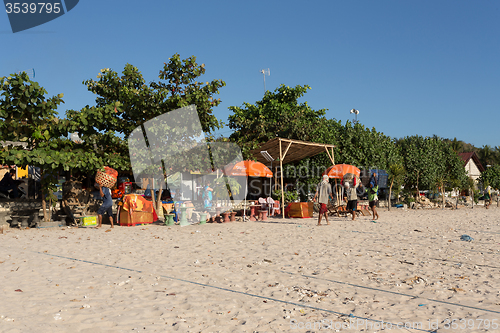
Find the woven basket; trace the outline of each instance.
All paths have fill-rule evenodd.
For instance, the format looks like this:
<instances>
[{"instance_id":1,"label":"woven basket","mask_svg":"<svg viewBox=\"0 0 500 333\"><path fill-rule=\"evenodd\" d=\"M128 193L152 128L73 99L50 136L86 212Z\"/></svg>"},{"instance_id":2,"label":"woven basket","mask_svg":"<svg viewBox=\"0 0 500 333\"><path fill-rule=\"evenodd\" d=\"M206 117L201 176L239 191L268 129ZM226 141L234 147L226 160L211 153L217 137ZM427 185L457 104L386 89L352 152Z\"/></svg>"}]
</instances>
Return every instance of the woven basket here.
<instances>
[{"instance_id":1,"label":"woven basket","mask_svg":"<svg viewBox=\"0 0 500 333\"><path fill-rule=\"evenodd\" d=\"M117 180L118 173L117 171L113 169L108 167L104 167L105 171L98 170L96 175L96 179L95 179L98 184L104 187L111 188L116 184Z\"/></svg>"}]
</instances>

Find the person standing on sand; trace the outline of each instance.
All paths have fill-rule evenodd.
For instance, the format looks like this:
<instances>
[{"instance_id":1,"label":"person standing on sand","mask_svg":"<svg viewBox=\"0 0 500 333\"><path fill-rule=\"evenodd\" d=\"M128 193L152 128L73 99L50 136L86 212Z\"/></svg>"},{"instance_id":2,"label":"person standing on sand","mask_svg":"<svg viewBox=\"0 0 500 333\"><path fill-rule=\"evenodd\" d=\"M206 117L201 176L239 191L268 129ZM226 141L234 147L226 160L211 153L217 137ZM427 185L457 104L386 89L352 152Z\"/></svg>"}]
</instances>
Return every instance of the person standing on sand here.
<instances>
[{"instance_id":1,"label":"person standing on sand","mask_svg":"<svg viewBox=\"0 0 500 333\"><path fill-rule=\"evenodd\" d=\"M98 216L98 225L94 228L100 228L102 225L102 219L104 214L108 214L111 225L111 228L113 228L113 216L112 207L113 203L111 194L111 190L109 188L101 186L102 185L98 184L101 197L103 198L103 202L97 212Z\"/></svg>"},{"instance_id":2,"label":"person standing on sand","mask_svg":"<svg viewBox=\"0 0 500 333\"><path fill-rule=\"evenodd\" d=\"M491 186L490 188L489 184L485 190L484 196L485 208L488 209L491 204Z\"/></svg>"},{"instance_id":3,"label":"person standing on sand","mask_svg":"<svg viewBox=\"0 0 500 333\"><path fill-rule=\"evenodd\" d=\"M376 209L376 206L378 202L378 198L377 194L378 190L378 185L375 185L370 182L369 187L366 191L368 192L368 196L369 206L371 208L373 215L373 219L376 220L380 217L379 216Z\"/></svg>"},{"instance_id":4,"label":"person standing on sand","mask_svg":"<svg viewBox=\"0 0 500 333\"><path fill-rule=\"evenodd\" d=\"M352 218L353 222L355 220L357 205L357 198L356 187L354 186L351 187L348 181L347 180L344 184L345 190L346 188L347 204L346 209L350 212L352 213Z\"/></svg>"},{"instance_id":5,"label":"person standing on sand","mask_svg":"<svg viewBox=\"0 0 500 333\"><path fill-rule=\"evenodd\" d=\"M323 179L321 183L317 185L317 190L313 199L315 202L317 197L320 205L318 220L318 226L321 225L321 221L323 214L328 225L330 224L327 217L328 213L327 205L329 198L333 199L331 188L328 175L323 175Z\"/></svg>"}]
</instances>

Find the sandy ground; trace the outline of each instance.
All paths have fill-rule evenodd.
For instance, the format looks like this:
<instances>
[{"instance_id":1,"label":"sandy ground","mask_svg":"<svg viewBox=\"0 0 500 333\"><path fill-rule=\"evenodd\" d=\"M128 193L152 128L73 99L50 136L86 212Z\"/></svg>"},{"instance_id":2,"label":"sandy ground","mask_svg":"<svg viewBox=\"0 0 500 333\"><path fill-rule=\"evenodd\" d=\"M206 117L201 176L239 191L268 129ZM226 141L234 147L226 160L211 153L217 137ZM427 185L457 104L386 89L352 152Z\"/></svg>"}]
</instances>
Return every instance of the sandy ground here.
<instances>
[{"instance_id":1,"label":"sandy ground","mask_svg":"<svg viewBox=\"0 0 500 333\"><path fill-rule=\"evenodd\" d=\"M0 300L0 332L323 332L468 332L500 331L500 207L454 210L380 210L380 220L373 222L368 216L352 221L347 218L330 217L330 226L316 226L316 219L293 219L167 227L159 225L94 229L82 228L11 229L0 235L0 271L2 296ZM460 240L465 233L474 239L470 242Z\"/></svg>"}]
</instances>

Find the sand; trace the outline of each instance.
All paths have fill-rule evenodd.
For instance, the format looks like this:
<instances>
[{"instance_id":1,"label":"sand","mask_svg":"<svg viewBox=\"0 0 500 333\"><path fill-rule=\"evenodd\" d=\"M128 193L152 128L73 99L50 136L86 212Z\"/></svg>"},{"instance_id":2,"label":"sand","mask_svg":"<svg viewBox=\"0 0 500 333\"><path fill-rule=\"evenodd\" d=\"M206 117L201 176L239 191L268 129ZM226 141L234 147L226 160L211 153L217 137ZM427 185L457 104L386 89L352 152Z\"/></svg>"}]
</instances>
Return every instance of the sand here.
<instances>
[{"instance_id":1,"label":"sand","mask_svg":"<svg viewBox=\"0 0 500 333\"><path fill-rule=\"evenodd\" d=\"M330 226L316 226L317 219L272 219L265 221L166 227L159 225L94 229L82 228L11 229L0 235L0 272L2 296L0 300L0 332L322 332L432 332L482 332L500 330L500 217L500 209L476 207L453 210L379 210L381 219L375 222L368 217L360 217L355 221L342 217L330 217ZM470 242L459 239L466 234L474 239Z\"/></svg>"}]
</instances>

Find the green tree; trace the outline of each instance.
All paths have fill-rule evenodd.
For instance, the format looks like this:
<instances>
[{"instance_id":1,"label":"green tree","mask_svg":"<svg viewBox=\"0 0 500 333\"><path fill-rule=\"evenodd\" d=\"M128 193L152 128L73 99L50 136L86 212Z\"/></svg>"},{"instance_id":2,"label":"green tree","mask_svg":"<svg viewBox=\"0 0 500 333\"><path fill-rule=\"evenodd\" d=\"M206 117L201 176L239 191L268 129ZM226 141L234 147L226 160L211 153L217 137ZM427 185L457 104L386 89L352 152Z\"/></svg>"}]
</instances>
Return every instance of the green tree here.
<instances>
[{"instance_id":1,"label":"green tree","mask_svg":"<svg viewBox=\"0 0 500 333\"><path fill-rule=\"evenodd\" d=\"M278 137L317 142L314 135L317 131L316 127L319 125L325 114L325 109L315 111L306 102L300 103L297 101L311 88L306 85L292 88L282 85L273 92L267 91L261 101L258 101L254 104L244 103L242 107L232 106L228 108L234 113L229 116L229 127L235 131L230 135L230 139L241 147L245 159L251 158L250 150L255 149L261 144L271 139Z\"/></svg>"},{"instance_id":2,"label":"green tree","mask_svg":"<svg viewBox=\"0 0 500 333\"><path fill-rule=\"evenodd\" d=\"M219 88L225 86L225 82L218 80L204 83L196 81L199 77L205 73L205 64L198 65L194 56L182 60L178 54L174 54L159 72L159 79L164 81L146 83L140 71L135 67L129 64L125 66L121 76L116 72L108 68L102 69L95 80L83 81L89 90L97 95L95 106L87 106L79 111L69 110L66 115L70 122L69 130L79 134L83 141L82 145L88 150L95 151L101 158L104 164L119 170L130 170L130 163L128 147L126 138L136 129L149 120L171 111L191 105L196 106L203 131L210 136L213 130L221 128L222 124L213 114L212 108L220 104L220 99L215 99L214 95L218 94ZM167 131L164 135L174 134L174 131Z\"/></svg>"},{"instance_id":3,"label":"green tree","mask_svg":"<svg viewBox=\"0 0 500 333\"><path fill-rule=\"evenodd\" d=\"M46 209L46 200L51 203L57 199L53 194L57 181L57 172L64 170L68 171L73 168L85 168L84 164L95 162L96 157L91 153L75 148L74 143L67 139L67 122L59 119L56 112L57 106L63 103L62 94L48 98L44 95L48 92L36 82L30 80L27 74L23 73L0 78L0 89L2 97L0 104L0 138L5 141L24 142L27 146L5 146L0 151L0 160L5 164L14 164L18 166L31 166L40 167L42 174L42 190L45 221L49 220L52 205L49 205L49 215Z\"/></svg>"},{"instance_id":4,"label":"green tree","mask_svg":"<svg viewBox=\"0 0 500 333\"><path fill-rule=\"evenodd\" d=\"M389 211L391 207L391 203L392 189L395 184L396 194L396 195L399 199L399 193L401 190L402 183L404 179L405 171L404 167L402 163L397 163L395 164L391 164L388 169L388 173L389 177L388 178L390 182L388 201L388 209Z\"/></svg>"},{"instance_id":5,"label":"green tree","mask_svg":"<svg viewBox=\"0 0 500 333\"><path fill-rule=\"evenodd\" d=\"M340 163L352 164L361 168L375 168L387 170L391 164L401 163L401 157L398 148L394 139L379 132L374 128L370 129L365 127L359 123L353 125L350 121L346 121L345 125L340 127L336 132L336 137L332 143L336 145L337 156L336 160Z\"/></svg>"},{"instance_id":6,"label":"green tree","mask_svg":"<svg viewBox=\"0 0 500 333\"><path fill-rule=\"evenodd\" d=\"M400 148L404 166L406 171L405 184L408 190L415 189L417 194L420 189L431 189L435 187L437 181L441 179L446 184L452 184L454 179L461 184L466 182L466 174L461 160L458 155L454 152L450 144L442 139L437 137L431 137L411 136L398 141L398 145Z\"/></svg>"},{"instance_id":7,"label":"green tree","mask_svg":"<svg viewBox=\"0 0 500 333\"><path fill-rule=\"evenodd\" d=\"M484 184L487 183L492 187L496 189L500 189L500 165L493 165L490 167L486 168L486 170L482 172L479 181Z\"/></svg>"},{"instance_id":8,"label":"green tree","mask_svg":"<svg viewBox=\"0 0 500 333\"><path fill-rule=\"evenodd\" d=\"M478 156L482 165L486 167L487 165L491 165L494 163L495 157L495 152L491 147L490 145L484 145L479 149Z\"/></svg>"}]
</instances>

